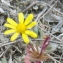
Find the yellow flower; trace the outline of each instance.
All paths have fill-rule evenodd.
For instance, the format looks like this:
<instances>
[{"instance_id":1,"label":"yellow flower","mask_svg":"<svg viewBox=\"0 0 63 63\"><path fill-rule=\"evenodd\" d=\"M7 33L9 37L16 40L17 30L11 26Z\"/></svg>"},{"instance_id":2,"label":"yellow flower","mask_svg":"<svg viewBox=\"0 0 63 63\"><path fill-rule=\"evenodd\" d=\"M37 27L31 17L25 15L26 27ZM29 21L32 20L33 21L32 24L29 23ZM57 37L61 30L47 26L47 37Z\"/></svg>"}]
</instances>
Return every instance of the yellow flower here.
<instances>
[{"instance_id":1,"label":"yellow flower","mask_svg":"<svg viewBox=\"0 0 63 63\"><path fill-rule=\"evenodd\" d=\"M5 23L4 26L10 28L10 29L5 31L4 34L7 34L14 33L11 37L11 39L9 40L13 41L17 38L20 33L22 36L22 38L27 45L30 41L28 37L29 36L31 36L33 38L37 38L37 34L31 30L31 29L38 23L34 21L32 22L31 22L33 18L33 14L29 14L25 20L24 21L24 17L23 13L19 13L18 16L19 23L16 23L13 19L9 18L7 18L7 22L9 23Z\"/></svg>"}]
</instances>

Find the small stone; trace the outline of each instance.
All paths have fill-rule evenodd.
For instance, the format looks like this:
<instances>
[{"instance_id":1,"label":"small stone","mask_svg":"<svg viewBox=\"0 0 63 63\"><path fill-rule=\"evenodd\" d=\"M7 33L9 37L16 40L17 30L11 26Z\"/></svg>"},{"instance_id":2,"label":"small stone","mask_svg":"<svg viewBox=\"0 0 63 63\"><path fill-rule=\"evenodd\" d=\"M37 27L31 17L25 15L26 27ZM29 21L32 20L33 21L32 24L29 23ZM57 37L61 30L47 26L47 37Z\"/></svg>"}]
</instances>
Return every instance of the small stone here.
<instances>
[{"instance_id":1,"label":"small stone","mask_svg":"<svg viewBox=\"0 0 63 63\"><path fill-rule=\"evenodd\" d=\"M33 8L34 10L38 10L38 6L34 6Z\"/></svg>"}]
</instances>

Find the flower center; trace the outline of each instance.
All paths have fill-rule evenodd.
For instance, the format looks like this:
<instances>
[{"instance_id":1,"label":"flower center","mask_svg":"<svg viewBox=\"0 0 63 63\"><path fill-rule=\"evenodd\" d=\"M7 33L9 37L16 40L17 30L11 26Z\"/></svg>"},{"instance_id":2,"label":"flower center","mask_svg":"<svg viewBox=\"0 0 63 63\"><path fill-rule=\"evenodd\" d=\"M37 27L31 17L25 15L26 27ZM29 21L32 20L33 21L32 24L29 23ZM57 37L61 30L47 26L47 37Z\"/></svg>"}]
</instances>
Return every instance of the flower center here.
<instances>
[{"instance_id":1,"label":"flower center","mask_svg":"<svg viewBox=\"0 0 63 63\"><path fill-rule=\"evenodd\" d=\"M17 28L16 26L17 32L22 33L26 30L26 26L25 25L20 23L21 24L18 24Z\"/></svg>"}]
</instances>

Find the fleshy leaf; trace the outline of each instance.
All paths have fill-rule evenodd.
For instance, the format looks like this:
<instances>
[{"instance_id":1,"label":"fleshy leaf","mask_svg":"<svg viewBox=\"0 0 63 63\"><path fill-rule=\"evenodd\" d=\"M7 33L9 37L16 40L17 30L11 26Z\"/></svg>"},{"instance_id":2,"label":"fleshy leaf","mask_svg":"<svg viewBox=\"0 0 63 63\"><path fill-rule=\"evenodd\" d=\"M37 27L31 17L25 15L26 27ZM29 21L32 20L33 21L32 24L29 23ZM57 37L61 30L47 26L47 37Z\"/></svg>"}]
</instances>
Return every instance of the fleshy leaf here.
<instances>
[{"instance_id":1,"label":"fleshy leaf","mask_svg":"<svg viewBox=\"0 0 63 63\"><path fill-rule=\"evenodd\" d=\"M6 58L2 58L2 63L7 63L7 62Z\"/></svg>"},{"instance_id":2,"label":"fleshy leaf","mask_svg":"<svg viewBox=\"0 0 63 63\"><path fill-rule=\"evenodd\" d=\"M44 51L42 50L46 50L45 49L48 45L50 41L50 37L46 37L46 38L43 44L41 49L41 53Z\"/></svg>"},{"instance_id":3,"label":"fleshy leaf","mask_svg":"<svg viewBox=\"0 0 63 63\"><path fill-rule=\"evenodd\" d=\"M36 63L41 63L41 61L36 61Z\"/></svg>"},{"instance_id":4,"label":"fleshy leaf","mask_svg":"<svg viewBox=\"0 0 63 63\"><path fill-rule=\"evenodd\" d=\"M28 59L30 59L29 55L26 55L25 58L25 63L30 63L32 62Z\"/></svg>"}]
</instances>

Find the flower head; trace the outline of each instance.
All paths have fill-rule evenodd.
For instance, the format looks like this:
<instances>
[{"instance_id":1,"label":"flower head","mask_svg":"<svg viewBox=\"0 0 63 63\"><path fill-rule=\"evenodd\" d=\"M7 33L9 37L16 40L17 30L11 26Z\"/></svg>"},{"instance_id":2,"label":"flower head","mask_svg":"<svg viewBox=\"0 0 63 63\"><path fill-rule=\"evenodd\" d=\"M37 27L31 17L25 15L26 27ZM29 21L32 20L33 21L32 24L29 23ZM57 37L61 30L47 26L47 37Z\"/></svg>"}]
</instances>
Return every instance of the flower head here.
<instances>
[{"instance_id":1,"label":"flower head","mask_svg":"<svg viewBox=\"0 0 63 63\"><path fill-rule=\"evenodd\" d=\"M10 28L10 29L5 31L4 34L7 34L14 33L11 37L11 39L9 40L13 41L17 38L19 34L23 36L22 37L25 43L28 44L30 40L29 40L28 36L31 36L33 38L37 38L37 34L31 30L31 29L38 23L34 21L32 22L31 22L33 18L33 14L29 14L25 20L24 21L24 17L23 13L19 13L18 16L19 23L16 23L13 19L9 18L7 18L7 23L4 24L4 26Z\"/></svg>"}]
</instances>

